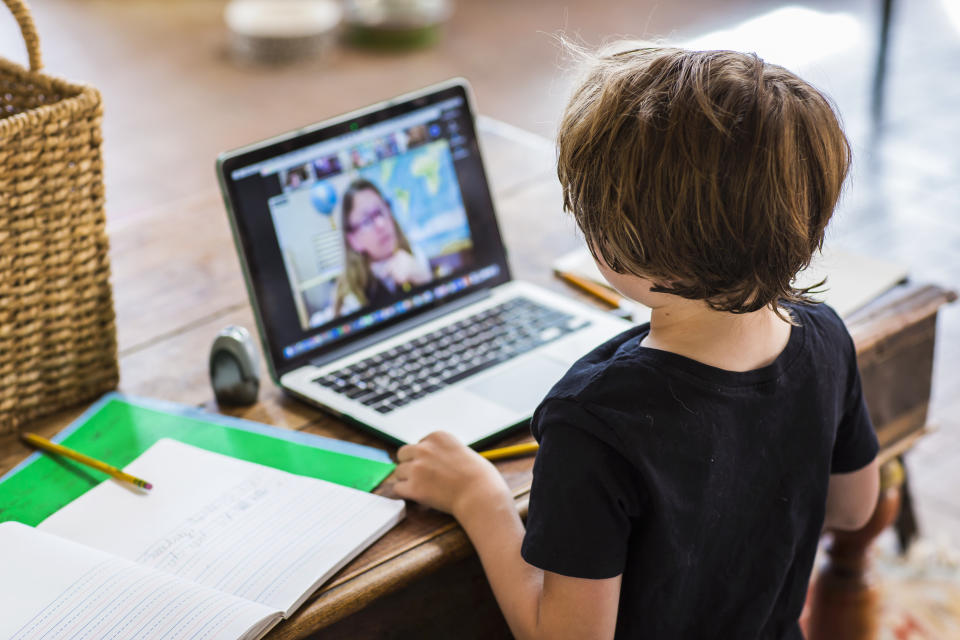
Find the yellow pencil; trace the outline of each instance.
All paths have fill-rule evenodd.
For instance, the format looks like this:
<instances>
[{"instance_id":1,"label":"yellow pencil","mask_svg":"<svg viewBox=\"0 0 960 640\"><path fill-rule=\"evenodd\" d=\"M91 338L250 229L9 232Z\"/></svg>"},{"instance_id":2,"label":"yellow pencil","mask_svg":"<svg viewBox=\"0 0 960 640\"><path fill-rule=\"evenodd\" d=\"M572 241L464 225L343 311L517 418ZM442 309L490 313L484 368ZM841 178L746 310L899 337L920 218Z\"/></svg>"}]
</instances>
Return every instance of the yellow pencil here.
<instances>
[{"instance_id":1,"label":"yellow pencil","mask_svg":"<svg viewBox=\"0 0 960 640\"><path fill-rule=\"evenodd\" d=\"M484 451L479 454L489 460L494 460L509 457L529 454L534 453L538 450L539 446L536 442L533 442Z\"/></svg>"},{"instance_id":2,"label":"yellow pencil","mask_svg":"<svg viewBox=\"0 0 960 640\"><path fill-rule=\"evenodd\" d=\"M617 308L622 308L627 301L616 292L602 285L590 281L576 274L564 271L555 270L556 275L563 280L603 301L612 307Z\"/></svg>"},{"instance_id":3,"label":"yellow pencil","mask_svg":"<svg viewBox=\"0 0 960 640\"><path fill-rule=\"evenodd\" d=\"M60 455L96 469L113 477L127 482L144 489L152 489L153 485L146 481L126 473L119 469L96 459L48 440L32 433L24 433L20 435L25 441L33 446L48 452Z\"/></svg>"}]
</instances>

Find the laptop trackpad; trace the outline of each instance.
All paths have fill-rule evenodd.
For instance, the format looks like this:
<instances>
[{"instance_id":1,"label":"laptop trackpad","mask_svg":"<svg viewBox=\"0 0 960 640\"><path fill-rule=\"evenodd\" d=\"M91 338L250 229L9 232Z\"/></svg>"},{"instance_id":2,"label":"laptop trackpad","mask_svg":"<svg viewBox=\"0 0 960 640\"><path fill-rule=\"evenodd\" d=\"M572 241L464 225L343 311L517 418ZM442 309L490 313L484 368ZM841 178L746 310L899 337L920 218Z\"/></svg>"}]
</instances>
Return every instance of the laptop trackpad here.
<instances>
[{"instance_id":1,"label":"laptop trackpad","mask_svg":"<svg viewBox=\"0 0 960 640\"><path fill-rule=\"evenodd\" d=\"M521 359L493 375L465 386L465 390L478 394L488 401L498 404L514 411L531 413L551 388L566 372L567 366L551 358L535 354Z\"/></svg>"}]
</instances>

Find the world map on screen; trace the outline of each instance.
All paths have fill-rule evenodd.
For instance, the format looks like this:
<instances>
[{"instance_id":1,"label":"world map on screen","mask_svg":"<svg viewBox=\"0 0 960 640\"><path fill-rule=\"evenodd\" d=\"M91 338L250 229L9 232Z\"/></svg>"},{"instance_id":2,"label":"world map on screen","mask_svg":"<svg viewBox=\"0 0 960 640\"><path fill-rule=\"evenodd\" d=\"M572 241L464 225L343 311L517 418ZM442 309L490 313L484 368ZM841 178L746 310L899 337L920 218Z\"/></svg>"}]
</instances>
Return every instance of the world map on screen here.
<instances>
[{"instance_id":1,"label":"world map on screen","mask_svg":"<svg viewBox=\"0 0 960 640\"><path fill-rule=\"evenodd\" d=\"M379 186L390 201L394 215L412 243L431 258L467 249L472 246L468 223L448 142L442 139L413 149L401 155L391 157L359 171L361 176Z\"/></svg>"}]
</instances>

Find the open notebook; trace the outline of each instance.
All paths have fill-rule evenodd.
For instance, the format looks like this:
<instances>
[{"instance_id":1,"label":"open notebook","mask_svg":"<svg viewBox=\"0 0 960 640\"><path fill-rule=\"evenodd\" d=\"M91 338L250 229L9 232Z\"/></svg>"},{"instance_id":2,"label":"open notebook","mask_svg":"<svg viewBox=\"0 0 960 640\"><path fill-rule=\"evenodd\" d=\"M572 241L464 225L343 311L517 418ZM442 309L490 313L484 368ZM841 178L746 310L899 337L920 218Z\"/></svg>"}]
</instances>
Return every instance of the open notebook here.
<instances>
[{"instance_id":1,"label":"open notebook","mask_svg":"<svg viewBox=\"0 0 960 640\"><path fill-rule=\"evenodd\" d=\"M155 484L152 492L142 493L115 481L105 481L42 522L36 529L12 521L0 525L0 639L155 638L169 640L258 638L298 608L323 582L403 518L405 503L214 453L163 438L124 469Z\"/></svg>"}]
</instances>

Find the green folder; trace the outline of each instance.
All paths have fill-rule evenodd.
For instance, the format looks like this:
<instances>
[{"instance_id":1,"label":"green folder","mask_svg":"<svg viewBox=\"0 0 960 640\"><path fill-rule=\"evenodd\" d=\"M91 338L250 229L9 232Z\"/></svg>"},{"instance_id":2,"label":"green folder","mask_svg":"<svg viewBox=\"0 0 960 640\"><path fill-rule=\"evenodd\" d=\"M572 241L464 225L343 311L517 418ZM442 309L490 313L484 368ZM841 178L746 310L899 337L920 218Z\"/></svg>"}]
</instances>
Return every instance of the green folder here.
<instances>
[{"instance_id":1,"label":"green folder","mask_svg":"<svg viewBox=\"0 0 960 640\"><path fill-rule=\"evenodd\" d=\"M120 468L127 465L161 438L172 438L201 448L298 474L321 479L366 491L374 489L395 467L386 452L374 448L206 412L190 407L154 400L136 399L113 393L103 397L73 423L54 437L53 441ZM33 526L107 478L106 474L58 456L36 452L0 479L0 522L14 520Z\"/></svg>"}]
</instances>

